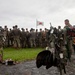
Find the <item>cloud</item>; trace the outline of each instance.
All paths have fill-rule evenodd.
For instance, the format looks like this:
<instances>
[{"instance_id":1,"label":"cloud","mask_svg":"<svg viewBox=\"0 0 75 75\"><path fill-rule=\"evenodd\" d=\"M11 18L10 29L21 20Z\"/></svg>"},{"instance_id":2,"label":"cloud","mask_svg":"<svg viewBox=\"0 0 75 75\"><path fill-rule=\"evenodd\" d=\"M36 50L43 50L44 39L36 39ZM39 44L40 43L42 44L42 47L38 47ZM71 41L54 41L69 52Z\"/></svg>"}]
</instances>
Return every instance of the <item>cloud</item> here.
<instances>
[{"instance_id":1,"label":"cloud","mask_svg":"<svg viewBox=\"0 0 75 75\"><path fill-rule=\"evenodd\" d=\"M34 27L35 29L36 25L36 19L44 22L44 26L41 28L45 28L45 27L49 28L49 23L52 22L53 26L54 26L58 27L56 26L61 25L63 28L64 26L64 19L68 18L69 19L70 19L72 24L74 24L74 20L75 16L74 18L75 12L75 8L74 10L75 6L75 0L0 0L0 25L3 25L7 24L9 26L7 27L12 27L13 25L18 24L20 28L23 27L27 28L27 27L29 28ZM41 26L37 27L40 28L40 27Z\"/></svg>"}]
</instances>

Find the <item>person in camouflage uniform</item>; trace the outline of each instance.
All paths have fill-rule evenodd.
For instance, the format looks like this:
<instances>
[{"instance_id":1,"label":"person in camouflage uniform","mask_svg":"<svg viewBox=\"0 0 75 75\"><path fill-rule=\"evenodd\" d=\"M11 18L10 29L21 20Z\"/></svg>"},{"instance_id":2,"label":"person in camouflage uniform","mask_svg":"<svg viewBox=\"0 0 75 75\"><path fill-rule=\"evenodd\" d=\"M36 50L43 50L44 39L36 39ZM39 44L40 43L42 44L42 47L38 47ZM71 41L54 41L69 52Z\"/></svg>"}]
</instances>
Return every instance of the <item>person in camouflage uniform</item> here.
<instances>
[{"instance_id":1,"label":"person in camouflage uniform","mask_svg":"<svg viewBox=\"0 0 75 75\"><path fill-rule=\"evenodd\" d=\"M8 36L9 34L9 45L10 47L13 46L13 36L12 31L14 30L10 29L9 32Z\"/></svg>"},{"instance_id":2,"label":"person in camouflage uniform","mask_svg":"<svg viewBox=\"0 0 75 75\"><path fill-rule=\"evenodd\" d=\"M74 55L75 53L75 34L72 38L73 43ZM75 30L75 25L73 25L73 29Z\"/></svg>"},{"instance_id":3,"label":"person in camouflage uniform","mask_svg":"<svg viewBox=\"0 0 75 75\"><path fill-rule=\"evenodd\" d=\"M38 35L39 37L39 47L40 47L44 46L42 44L42 32L43 32L41 28L40 31Z\"/></svg>"},{"instance_id":4,"label":"person in camouflage uniform","mask_svg":"<svg viewBox=\"0 0 75 75\"><path fill-rule=\"evenodd\" d=\"M30 40L30 34L28 30L28 28L26 28L26 47L30 48L30 43L29 38Z\"/></svg>"},{"instance_id":5,"label":"person in camouflage uniform","mask_svg":"<svg viewBox=\"0 0 75 75\"><path fill-rule=\"evenodd\" d=\"M48 44L48 40L49 42L48 37L49 37L48 33L48 29L45 28L45 48Z\"/></svg>"},{"instance_id":6,"label":"person in camouflage uniform","mask_svg":"<svg viewBox=\"0 0 75 75\"><path fill-rule=\"evenodd\" d=\"M10 28L9 37L10 42L9 42L12 47L14 47L14 33L15 27L14 25L12 31Z\"/></svg>"},{"instance_id":7,"label":"person in camouflage uniform","mask_svg":"<svg viewBox=\"0 0 75 75\"><path fill-rule=\"evenodd\" d=\"M4 62L3 61L3 52L4 42L4 38L3 40L4 36L4 30L0 25L0 63Z\"/></svg>"},{"instance_id":8,"label":"person in camouflage uniform","mask_svg":"<svg viewBox=\"0 0 75 75\"><path fill-rule=\"evenodd\" d=\"M68 19L66 19L65 22L65 26L63 30L64 30L64 38L67 51L67 57L69 60L70 62L71 60L72 48L72 38L68 35L67 34L67 30L70 28L72 28L72 25L70 24Z\"/></svg>"},{"instance_id":9,"label":"person in camouflage uniform","mask_svg":"<svg viewBox=\"0 0 75 75\"><path fill-rule=\"evenodd\" d=\"M36 35L34 34L37 34L33 31L36 31L32 28L31 27L30 34L30 46L32 47L36 47L35 39Z\"/></svg>"},{"instance_id":10,"label":"person in camouflage uniform","mask_svg":"<svg viewBox=\"0 0 75 75\"><path fill-rule=\"evenodd\" d=\"M4 38L3 40L4 36L4 30L0 25L0 47L1 49L4 45Z\"/></svg>"},{"instance_id":11,"label":"person in camouflage uniform","mask_svg":"<svg viewBox=\"0 0 75 75\"><path fill-rule=\"evenodd\" d=\"M37 47L39 47L39 33L37 28L35 34L36 32L35 37L36 48Z\"/></svg>"},{"instance_id":12,"label":"person in camouflage uniform","mask_svg":"<svg viewBox=\"0 0 75 75\"><path fill-rule=\"evenodd\" d=\"M22 29L21 36L21 47L24 48L26 47L26 34L25 29L22 28L21 31Z\"/></svg>"},{"instance_id":13,"label":"person in camouflage uniform","mask_svg":"<svg viewBox=\"0 0 75 75\"><path fill-rule=\"evenodd\" d=\"M13 29L14 42L14 47L16 48L20 48L21 46L20 42L21 36L21 32L18 28L16 24L15 27L14 31Z\"/></svg>"},{"instance_id":14,"label":"person in camouflage uniform","mask_svg":"<svg viewBox=\"0 0 75 75\"><path fill-rule=\"evenodd\" d=\"M46 47L47 45L47 29L45 27L45 31L42 31L42 47Z\"/></svg>"},{"instance_id":15,"label":"person in camouflage uniform","mask_svg":"<svg viewBox=\"0 0 75 75\"><path fill-rule=\"evenodd\" d=\"M9 33L7 25L5 26L4 27L4 37L5 41L4 46L7 47L9 46L9 36L8 35Z\"/></svg>"}]
</instances>

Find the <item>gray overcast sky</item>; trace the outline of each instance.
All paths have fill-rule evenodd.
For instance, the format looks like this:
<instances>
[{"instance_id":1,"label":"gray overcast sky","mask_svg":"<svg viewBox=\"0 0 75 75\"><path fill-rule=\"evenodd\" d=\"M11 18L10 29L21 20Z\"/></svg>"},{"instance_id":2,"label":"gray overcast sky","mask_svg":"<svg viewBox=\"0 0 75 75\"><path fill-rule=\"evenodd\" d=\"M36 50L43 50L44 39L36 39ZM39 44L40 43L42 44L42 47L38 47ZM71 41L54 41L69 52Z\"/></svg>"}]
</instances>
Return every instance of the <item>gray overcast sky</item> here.
<instances>
[{"instance_id":1,"label":"gray overcast sky","mask_svg":"<svg viewBox=\"0 0 75 75\"><path fill-rule=\"evenodd\" d=\"M51 22L53 26L57 27L58 25L62 25L60 26L64 27L64 21L65 19L69 19L71 24L74 25L75 25L75 0L0 0L0 25L4 26L5 25L9 26L7 27L12 27L12 26L17 24L21 29L21 27L26 28L31 28L31 27L35 28L36 26L36 19L40 21L44 22L44 26L38 26L38 28L49 28L49 23Z\"/></svg>"}]
</instances>

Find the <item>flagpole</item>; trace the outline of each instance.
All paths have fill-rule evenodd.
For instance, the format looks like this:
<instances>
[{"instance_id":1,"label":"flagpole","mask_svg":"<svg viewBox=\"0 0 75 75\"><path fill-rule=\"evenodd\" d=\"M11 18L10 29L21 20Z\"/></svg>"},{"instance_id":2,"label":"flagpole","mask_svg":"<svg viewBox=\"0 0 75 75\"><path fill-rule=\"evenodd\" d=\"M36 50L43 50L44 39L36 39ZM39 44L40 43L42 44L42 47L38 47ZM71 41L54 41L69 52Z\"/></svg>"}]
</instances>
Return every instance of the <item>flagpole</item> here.
<instances>
[{"instance_id":1,"label":"flagpole","mask_svg":"<svg viewBox=\"0 0 75 75\"><path fill-rule=\"evenodd\" d=\"M37 18L36 20L36 30L37 28Z\"/></svg>"}]
</instances>

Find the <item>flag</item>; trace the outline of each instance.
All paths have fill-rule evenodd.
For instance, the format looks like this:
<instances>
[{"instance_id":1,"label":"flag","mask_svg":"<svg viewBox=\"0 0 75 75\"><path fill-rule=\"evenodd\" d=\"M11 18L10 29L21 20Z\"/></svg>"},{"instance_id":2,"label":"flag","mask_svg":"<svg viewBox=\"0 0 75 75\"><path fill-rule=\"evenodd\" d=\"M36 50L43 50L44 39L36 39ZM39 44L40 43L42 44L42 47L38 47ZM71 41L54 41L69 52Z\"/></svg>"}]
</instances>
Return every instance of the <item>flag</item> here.
<instances>
[{"instance_id":1,"label":"flag","mask_svg":"<svg viewBox=\"0 0 75 75\"><path fill-rule=\"evenodd\" d=\"M40 25L44 26L42 25L44 25L44 22L38 21L37 22L37 26Z\"/></svg>"}]
</instances>

